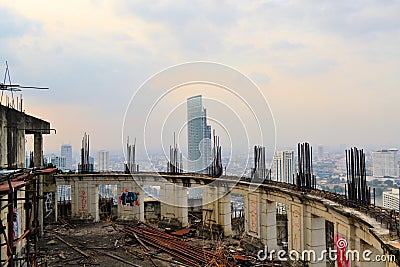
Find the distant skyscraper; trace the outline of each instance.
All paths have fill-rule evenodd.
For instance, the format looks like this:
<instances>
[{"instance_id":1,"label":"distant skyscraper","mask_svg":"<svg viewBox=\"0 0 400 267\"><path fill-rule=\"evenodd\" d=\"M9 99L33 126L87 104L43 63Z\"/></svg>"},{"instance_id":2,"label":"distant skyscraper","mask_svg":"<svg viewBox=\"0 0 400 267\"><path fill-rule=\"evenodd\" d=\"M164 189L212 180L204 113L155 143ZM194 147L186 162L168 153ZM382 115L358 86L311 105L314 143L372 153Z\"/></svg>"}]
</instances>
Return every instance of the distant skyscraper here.
<instances>
[{"instance_id":1,"label":"distant skyscraper","mask_svg":"<svg viewBox=\"0 0 400 267\"><path fill-rule=\"evenodd\" d=\"M393 210L399 211L399 189L397 188L393 188L392 191L387 192L383 192L383 207Z\"/></svg>"},{"instance_id":2,"label":"distant skyscraper","mask_svg":"<svg viewBox=\"0 0 400 267\"><path fill-rule=\"evenodd\" d=\"M320 160L324 159L324 149L323 145L319 145L318 148L318 159Z\"/></svg>"},{"instance_id":3,"label":"distant skyscraper","mask_svg":"<svg viewBox=\"0 0 400 267\"><path fill-rule=\"evenodd\" d=\"M63 171L67 170L66 169L66 158L63 156L57 156L53 154L52 154L44 161L48 164L50 164L50 163L55 167Z\"/></svg>"},{"instance_id":4,"label":"distant skyscraper","mask_svg":"<svg viewBox=\"0 0 400 267\"><path fill-rule=\"evenodd\" d=\"M72 170L72 146L67 144L61 146L61 156L64 157L65 157L65 169L68 170Z\"/></svg>"},{"instance_id":5,"label":"distant skyscraper","mask_svg":"<svg viewBox=\"0 0 400 267\"><path fill-rule=\"evenodd\" d=\"M207 125L206 110L203 106L202 101L202 95L197 95L187 99L187 108L188 130L188 156L189 162L188 167L189 171L202 173L206 173L208 171L206 169L211 162L211 126Z\"/></svg>"},{"instance_id":6,"label":"distant skyscraper","mask_svg":"<svg viewBox=\"0 0 400 267\"><path fill-rule=\"evenodd\" d=\"M396 149L385 149L374 152L372 152L373 168L373 176L376 177L391 177L395 178L399 177L399 171L397 154L398 150Z\"/></svg>"},{"instance_id":7,"label":"distant skyscraper","mask_svg":"<svg viewBox=\"0 0 400 267\"><path fill-rule=\"evenodd\" d=\"M109 151L101 150L102 151L98 151L98 171L101 172L106 172L110 171L110 158Z\"/></svg>"},{"instance_id":8,"label":"distant skyscraper","mask_svg":"<svg viewBox=\"0 0 400 267\"><path fill-rule=\"evenodd\" d=\"M273 171L274 178L276 181L289 183L293 183L293 177L295 170L294 151L292 150L284 150L280 151L278 150L273 158L274 162Z\"/></svg>"}]
</instances>

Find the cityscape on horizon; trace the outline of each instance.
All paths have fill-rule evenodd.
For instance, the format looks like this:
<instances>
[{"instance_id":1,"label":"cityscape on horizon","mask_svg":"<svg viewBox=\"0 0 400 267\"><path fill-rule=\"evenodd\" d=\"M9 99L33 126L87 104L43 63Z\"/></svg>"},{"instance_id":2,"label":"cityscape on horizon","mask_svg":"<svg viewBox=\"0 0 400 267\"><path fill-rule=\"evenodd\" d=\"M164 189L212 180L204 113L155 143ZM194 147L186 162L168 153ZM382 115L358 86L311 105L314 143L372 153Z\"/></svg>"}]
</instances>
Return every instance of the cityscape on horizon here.
<instances>
[{"instance_id":1,"label":"cityscape on horizon","mask_svg":"<svg viewBox=\"0 0 400 267\"><path fill-rule=\"evenodd\" d=\"M398 209L400 180L399 172L400 166L400 159L397 154L398 150L394 148L375 150L366 150L367 180L370 186L376 189L376 204L387 207ZM212 161L211 148L213 144L211 137L211 126L207 125L207 119L206 110L202 103L202 95L198 95L187 98L187 106L188 148L186 148L189 156L185 161L186 168L182 171L188 171L204 173ZM350 149L341 144L342 151L328 152L323 145L318 145L314 151L313 158L314 172L317 179L317 188L343 194L345 193L346 177L346 159L345 150ZM282 149L278 147L273 158L266 158L266 166L270 170L272 179L281 182L294 183L294 177L298 167L297 160L297 152L295 147ZM127 161L123 153L112 152L103 149L93 153L89 159L95 171L104 172L123 172ZM254 159L252 148L246 153L230 156L224 155L222 147L222 165L226 167L224 175L250 177ZM72 146L63 144L61 148L61 154L51 153L45 156L45 163L49 163L64 171L77 171L79 154L73 154ZM136 164L141 171L149 171L166 172L169 159L167 154L158 153L144 156L140 154L136 155ZM244 164L248 164L246 168L242 168ZM200 155L205 155L204 159Z\"/></svg>"}]
</instances>

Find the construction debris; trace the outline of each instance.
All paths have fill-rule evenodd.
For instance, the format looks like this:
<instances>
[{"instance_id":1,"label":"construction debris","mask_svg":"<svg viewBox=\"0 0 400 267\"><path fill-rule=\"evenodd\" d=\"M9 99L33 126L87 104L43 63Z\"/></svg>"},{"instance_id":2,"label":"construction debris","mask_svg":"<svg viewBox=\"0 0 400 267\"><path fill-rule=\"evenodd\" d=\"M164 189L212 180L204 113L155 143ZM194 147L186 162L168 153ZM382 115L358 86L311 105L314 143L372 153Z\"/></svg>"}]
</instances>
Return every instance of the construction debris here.
<instances>
[{"instance_id":1,"label":"construction debris","mask_svg":"<svg viewBox=\"0 0 400 267\"><path fill-rule=\"evenodd\" d=\"M196 229L190 228L186 228L173 232L171 232L171 235L179 237L183 237L187 236L186 237L190 236L193 237L195 235L196 231Z\"/></svg>"},{"instance_id":2,"label":"construction debris","mask_svg":"<svg viewBox=\"0 0 400 267\"><path fill-rule=\"evenodd\" d=\"M77 224L75 229L71 229L66 223L48 225L45 230L45 236L40 240L39 249L39 264L50 266L97 266L101 267L118 266L147 266L159 267L175 266L190 267L194 266L215 267L253 266L257 263L262 263L257 261L254 254L243 254L247 251L239 246L240 241L228 239L214 241L206 239L198 235L197 229L191 228L186 228L173 232L176 236L167 233L153 225L136 221L128 224L116 224L104 222L92 224ZM283 266L276 262L263 262L264 266Z\"/></svg>"}]
</instances>

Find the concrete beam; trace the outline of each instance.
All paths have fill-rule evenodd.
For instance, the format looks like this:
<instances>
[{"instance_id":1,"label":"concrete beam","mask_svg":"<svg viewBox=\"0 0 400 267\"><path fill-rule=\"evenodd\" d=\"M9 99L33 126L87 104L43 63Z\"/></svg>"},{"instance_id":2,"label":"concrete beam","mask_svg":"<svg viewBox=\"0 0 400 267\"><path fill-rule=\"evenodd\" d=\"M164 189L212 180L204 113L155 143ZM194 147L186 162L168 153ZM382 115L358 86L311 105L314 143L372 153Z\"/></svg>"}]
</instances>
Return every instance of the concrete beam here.
<instances>
[{"instance_id":1,"label":"concrete beam","mask_svg":"<svg viewBox=\"0 0 400 267\"><path fill-rule=\"evenodd\" d=\"M43 134L50 134L50 123L41 119L34 117L30 115L22 113L25 115L25 126L24 124L25 133L28 134L40 133Z\"/></svg>"}]
</instances>

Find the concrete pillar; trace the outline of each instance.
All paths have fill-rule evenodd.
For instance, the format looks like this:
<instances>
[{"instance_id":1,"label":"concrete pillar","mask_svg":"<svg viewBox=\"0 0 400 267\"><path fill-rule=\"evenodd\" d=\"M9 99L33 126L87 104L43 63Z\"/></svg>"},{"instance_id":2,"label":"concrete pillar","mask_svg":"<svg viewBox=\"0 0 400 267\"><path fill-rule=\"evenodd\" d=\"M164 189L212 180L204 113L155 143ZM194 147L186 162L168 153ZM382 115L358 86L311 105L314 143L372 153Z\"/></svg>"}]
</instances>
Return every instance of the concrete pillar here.
<instances>
[{"instance_id":1,"label":"concrete pillar","mask_svg":"<svg viewBox=\"0 0 400 267\"><path fill-rule=\"evenodd\" d=\"M98 184L93 183L89 183L88 186L88 208L89 212L93 217L94 222L98 222L100 221L99 210L99 199Z\"/></svg>"},{"instance_id":2,"label":"concrete pillar","mask_svg":"<svg viewBox=\"0 0 400 267\"><path fill-rule=\"evenodd\" d=\"M266 194L261 194L261 200L260 223L260 231L261 241L267 246L269 251L272 250L278 250L279 248L277 242L277 234L276 211L276 202L272 202L267 200Z\"/></svg>"},{"instance_id":3,"label":"concrete pillar","mask_svg":"<svg viewBox=\"0 0 400 267\"><path fill-rule=\"evenodd\" d=\"M189 222L188 221L188 197L187 188L186 188L182 186L176 186L176 191L175 189L176 195L176 207L178 215L178 220L179 218L182 222L182 227L187 227Z\"/></svg>"},{"instance_id":4,"label":"concrete pillar","mask_svg":"<svg viewBox=\"0 0 400 267\"><path fill-rule=\"evenodd\" d=\"M43 166L43 137L41 133L34 133L34 167L39 167Z\"/></svg>"},{"instance_id":5,"label":"concrete pillar","mask_svg":"<svg viewBox=\"0 0 400 267\"><path fill-rule=\"evenodd\" d=\"M355 243L360 243L359 238L353 238L356 237L355 232L351 232L352 222L351 224L350 220L344 221L339 221L339 220L335 222L334 247L336 248L334 249L339 251L338 244L348 243L347 244L347 249L359 249L360 245ZM344 242L340 242L339 240L345 240ZM353 263L350 264L353 266ZM351 236L354 235L353 237Z\"/></svg>"},{"instance_id":6,"label":"concrete pillar","mask_svg":"<svg viewBox=\"0 0 400 267\"><path fill-rule=\"evenodd\" d=\"M7 130L7 166L9 169L13 169L18 168L17 163L17 141L18 143L17 134L18 130L16 125L9 125L11 124L7 125L8 129Z\"/></svg>"},{"instance_id":7,"label":"concrete pillar","mask_svg":"<svg viewBox=\"0 0 400 267\"><path fill-rule=\"evenodd\" d=\"M55 222L57 222L58 218L58 186L56 182L56 188L54 196L54 210L55 214L54 219L55 217Z\"/></svg>"},{"instance_id":8,"label":"concrete pillar","mask_svg":"<svg viewBox=\"0 0 400 267\"><path fill-rule=\"evenodd\" d=\"M223 196L219 201L219 209L220 223L223 227L225 236L230 236L233 234L232 231L231 220L232 216L231 205L231 194L229 193Z\"/></svg>"},{"instance_id":9,"label":"concrete pillar","mask_svg":"<svg viewBox=\"0 0 400 267\"><path fill-rule=\"evenodd\" d=\"M221 226L223 230L224 236L232 236L231 217L231 197L230 193L225 187L219 186L212 186L208 185L203 188L203 218L208 225L216 224Z\"/></svg>"},{"instance_id":10,"label":"concrete pillar","mask_svg":"<svg viewBox=\"0 0 400 267\"><path fill-rule=\"evenodd\" d=\"M41 197L39 197L38 206L38 216L40 231L39 230L39 235L42 236L44 235L44 214L43 210L44 206L44 201L43 197L44 197L43 191L43 187L44 179L43 175L39 175L38 177L39 189L38 195Z\"/></svg>"},{"instance_id":11,"label":"concrete pillar","mask_svg":"<svg viewBox=\"0 0 400 267\"><path fill-rule=\"evenodd\" d=\"M304 244L303 246L304 239L303 232L303 219L304 221L303 212L303 205L295 203L290 203L292 204L288 204L288 236L291 237L288 241L288 249L289 251L294 250L301 253L304 249Z\"/></svg>"},{"instance_id":12,"label":"concrete pillar","mask_svg":"<svg viewBox=\"0 0 400 267\"><path fill-rule=\"evenodd\" d=\"M305 230L306 232L306 245L307 249L315 253L315 256L310 254L310 261L309 266L318 267L326 267L326 261L318 261L323 250L326 250L326 238L325 219L320 217L315 216L307 212L307 216L305 218L307 225ZM314 258L315 257L315 262Z\"/></svg>"},{"instance_id":13,"label":"concrete pillar","mask_svg":"<svg viewBox=\"0 0 400 267\"><path fill-rule=\"evenodd\" d=\"M16 135L17 142L16 147L17 145L16 155L16 159L18 168L24 168L25 166L25 130L23 130L25 125L26 124L22 121L21 120L18 124L16 131Z\"/></svg>"},{"instance_id":14,"label":"concrete pillar","mask_svg":"<svg viewBox=\"0 0 400 267\"><path fill-rule=\"evenodd\" d=\"M5 109L1 108L1 104L0 107L0 167L1 169L6 168L7 168L8 161L7 154L7 134L8 136L7 119Z\"/></svg>"},{"instance_id":15,"label":"concrete pillar","mask_svg":"<svg viewBox=\"0 0 400 267\"><path fill-rule=\"evenodd\" d=\"M77 204L78 202L78 188L77 183L76 181L71 179L70 181L71 187L71 218L72 218L77 215L79 209Z\"/></svg>"},{"instance_id":16,"label":"concrete pillar","mask_svg":"<svg viewBox=\"0 0 400 267\"><path fill-rule=\"evenodd\" d=\"M134 181L123 181L118 184L118 192L119 196L118 201L118 218L124 220L130 220L134 219L144 221L144 192L141 187L137 185Z\"/></svg>"},{"instance_id":17,"label":"concrete pillar","mask_svg":"<svg viewBox=\"0 0 400 267\"><path fill-rule=\"evenodd\" d=\"M245 231L248 235L256 237L261 239L261 235L260 234L261 230L260 223L260 208L261 198L259 193L257 192L253 192L251 193L247 193L245 196L244 207L245 211Z\"/></svg>"},{"instance_id":18,"label":"concrete pillar","mask_svg":"<svg viewBox=\"0 0 400 267\"><path fill-rule=\"evenodd\" d=\"M188 201L187 188L177 184L166 183L161 186L160 191L160 200L161 218L176 218L182 223L182 227L188 226Z\"/></svg>"},{"instance_id":19,"label":"concrete pillar","mask_svg":"<svg viewBox=\"0 0 400 267\"><path fill-rule=\"evenodd\" d=\"M76 181L75 183L74 181L75 188L73 197L75 201L74 201L72 210L74 210L73 216L80 219L89 219L93 216L90 212L90 196L89 192L88 182Z\"/></svg>"},{"instance_id":20,"label":"concrete pillar","mask_svg":"<svg viewBox=\"0 0 400 267\"><path fill-rule=\"evenodd\" d=\"M268 201L267 195L264 193L256 191L257 192L250 192L246 194L244 199L245 215L245 231L247 235L255 237L260 239L263 244L267 246L269 251L272 250L278 250L277 237L276 210L276 202Z\"/></svg>"}]
</instances>

